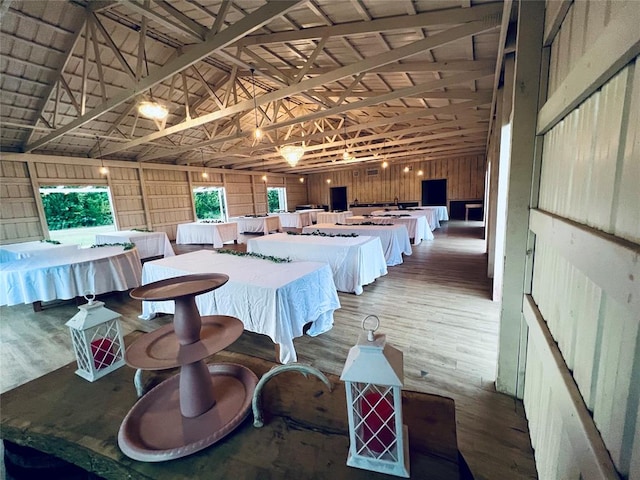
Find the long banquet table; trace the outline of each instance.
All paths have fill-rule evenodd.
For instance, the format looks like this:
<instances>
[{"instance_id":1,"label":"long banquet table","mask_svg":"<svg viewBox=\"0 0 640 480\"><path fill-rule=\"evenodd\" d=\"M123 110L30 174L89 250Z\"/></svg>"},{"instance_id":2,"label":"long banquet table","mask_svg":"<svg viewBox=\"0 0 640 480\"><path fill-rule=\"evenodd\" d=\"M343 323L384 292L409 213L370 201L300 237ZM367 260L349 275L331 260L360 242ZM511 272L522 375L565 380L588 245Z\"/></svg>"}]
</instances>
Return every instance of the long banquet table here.
<instances>
[{"instance_id":1,"label":"long banquet table","mask_svg":"<svg viewBox=\"0 0 640 480\"><path fill-rule=\"evenodd\" d=\"M431 231L441 227L438 218L437 212L430 210L415 210L411 211L405 210L395 210L391 211L385 210L379 210L374 212L370 215L377 216L394 216L392 217L400 216L421 217L425 217L427 224Z\"/></svg>"},{"instance_id":2,"label":"long banquet table","mask_svg":"<svg viewBox=\"0 0 640 480\"><path fill-rule=\"evenodd\" d=\"M296 211L298 212L292 212L270 213L269 216L278 216L280 219L282 227L298 228L302 228L312 224L310 212Z\"/></svg>"},{"instance_id":3,"label":"long banquet table","mask_svg":"<svg viewBox=\"0 0 640 480\"><path fill-rule=\"evenodd\" d=\"M165 232L151 232L130 230L119 231L97 234L95 238L96 244L103 244L129 242L135 244L138 250L141 259L163 256L165 257L174 256L175 253Z\"/></svg>"},{"instance_id":4,"label":"long banquet table","mask_svg":"<svg viewBox=\"0 0 640 480\"><path fill-rule=\"evenodd\" d=\"M137 247L126 251L121 245L111 247L87 248L78 249L69 253L52 256L36 256L5 263L0 266L0 281L3 286L0 290L0 305L13 305L56 300L68 300L91 292L97 295L115 291L123 291L140 286L142 267Z\"/></svg>"},{"instance_id":5,"label":"long banquet table","mask_svg":"<svg viewBox=\"0 0 640 480\"><path fill-rule=\"evenodd\" d=\"M262 233L266 235L273 231L281 232L282 228L280 218L277 216L260 216L254 217L250 216L244 217L233 217L228 220L238 223L238 231L241 233Z\"/></svg>"},{"instance_id":6,"label":"long banquet table","mask_svg":"<svg viewBox=\"0 0 640 480\"><path fill-rule=\"evenodd\" d=\"M238 226L237 222L216 223L198 222L179 224L177 228L176 244L209 244L216 248L221 248L224 243L233 241L237 243L238 237Z\"/></svg>"},{"instance_id":7,"label":"long banquet table","mask_svg":"<svg viewBox=\"0 0 640 480\"><path fill-rule=\"evenodd\" d=\"M359 235L376 236L380 238L387 266L395 266L403 263L402 254L409 255L413 254L407 228L403 225L387 224L361 225L356 224L346 225L318 224L316 225L303 228L302 233L311 233L315 231L330 234L340 234L355 233Z\"/></svg>"},{"instance_id":8,"label":"long banquet table","mask_svg":"<svg viewBox=\"0 0 640 480\"><path fill-rule=\"evenodd\" d=\"M142 275L143 284L189 274L216 272L228 275L230 279L225 285L215 290L196 297L196 302L201 315L230 315L238 318L243 322L245 330L266 335L280 346L280 362L285 363L294 362L298 359L292 340L303 335L303 327L310 322L311 326L306 333L311 336L316 336L330 330L333 325L333 313L340 305L329 265L313 262L276 263L269 260L225 254L210 250L202 250L164 259L144 263ZM173 301L152 302L144 300L142 318L149 319L157 313L173 313L175 306Z\"/></svg>"},{"instance_id":9,"label":"long banquet table","mask_svg":"<svg viewBox=\"0 0 640 480\"><path fill-rule=\"evenodd\" d=\"M343 212L319 212L317 215L317 223L329 223L333 224L338 223L345 223L346 219L354 214L350 211L345 211Z\"/></svg>"},{"instance_id":10,"label":"long banquet table","mask_svg":"<svg viewBox=\"0 0 640 480\"><path fill-rule=\"evenodd\" d=\"M446 206L420 206L416 207L411 207L404 209L408 211L417 210L424 210L431 211L435 212L438 221L449 221L448 211Z\"/></svg>"},{"instance_id":11,"label":"long banquet table","mask_svg":"<svg viewBox=\"0 0 640 480\"><path fill-rule=\"evenodd\" d=\"M312 208L310 209L304 209L296 210L297 212L304 213L309 213L311 222L316 224L317 220L317 217L318 213L326 212L325 211L325 210L321 208Z\"/></svg>"},{"instance_id":12,"label":"long banquet table","mask_svg":"<svg viewBox=\"0 0 640 480\"><path fill-rule=\"evenodd\" d=\"M0 245L0 262L7 262L41 255L48 256L56 256L76 251L80 246L77 244L57 244L44 241L32 241L20 243Z\"/></svg>"},{"instance_id":13,"label":"long banquet table","mask_svg":"<svg viewBox=\"0 0 640 480\"><path fill-rule=\"evenodd\" d=\"M434 240L433 234L428 226L425 216L400 216L400 213L395 215L377 216L353 216L346 219L347 224L370 222L380 224L388 224L405 225L408 231L409 236L413 241L414 246L420 244L422 240Z\"/></svg>"},{"instance_id":14,"label":"long banquet table","mask_svg":"<svg viewBox=\"0 0 640 480\"><path fill-rule=\"evenodd\" d=\"M376 278L387 274L387 267L381 242L379 237L364 236L348 237L305 235L293 235L285 233L250 239L247 243L247 251L270 256L288 257L297 261L309 261L326 263L330 265L337 290L344 292L352 292L359 296L363 291L363 286L372 283Z\"/></svg>"}]
</instances>

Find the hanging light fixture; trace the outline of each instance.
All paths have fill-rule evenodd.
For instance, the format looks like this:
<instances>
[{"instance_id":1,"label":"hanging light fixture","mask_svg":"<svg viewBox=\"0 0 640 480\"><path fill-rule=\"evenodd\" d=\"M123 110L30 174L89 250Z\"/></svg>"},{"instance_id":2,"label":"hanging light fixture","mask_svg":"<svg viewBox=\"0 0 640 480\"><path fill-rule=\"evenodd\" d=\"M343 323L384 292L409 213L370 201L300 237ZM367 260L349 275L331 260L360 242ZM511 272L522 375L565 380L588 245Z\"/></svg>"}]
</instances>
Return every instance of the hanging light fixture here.
<instances>
[{"instance_id":1,"label":"hanging light fixture","mask_svg":"<svg viewBox=\"0 0 640 480\"><path fill-rule=\"evenodd\" d=\"M262 137L263 133L258 124L257 106L256 95L255 84L254 73L255 69L251 67L251 75L253 87L254 114L255 118L255 126L254 135L255 139L259 141Z\"/></svg>"},{"instance_id":2,"label":"hanging light fixture","mask_svg":"<svg viewBox=\"0 0 640 480\"><path fill-rule=\"evenodd\" d=\"M161 103L154 100L151 88L149 88L150 101L143 101L138 104L138 113L148 119L161 121L167 118L168 114L168 108ZM149 75L149 71L146 53L146 47L143 52L147 76Z\"/></svg>"},{"instance_id":3,"label":"hanging light fixture","mask_svg":"<svg viewBox=\"0 0 640 480\"><path fill-rule=\"evenodd\" d=\"M305 153L305 146L303 141L301 146L292 144L283 146L279 150L280 155L284 158L291 167L295 167ZM289 105L289 112L291 111L290 104L290 100L288 97Z\"/></svg>"},{"instance_id":4,"label":"hanging light fixture","mask_svg":"<svg viewBox=\"0 0 640 480\"><path fill-rule=\"evenodd\" d=\"M347 147L346 134L347 136L346 121L346 114L343 118L344 135L344 146L342 158L346 161L351 161L355 160L355 157L351 155L348 151Z\"/></svg>"},{"instance_id":5,"label":"hanging light fixture","mask_svg":"<svg viewBox=\"0 0 640 480\"><path fill-rule=\"evenodd\" d=\"M108 175L109 171L107 167L104 166L104 162L102 158L102 155L100 141L99 137L96 137L98 149L99 156L100 158L101 166L99 169L100 174L103 175Z\"/></svg>"},{"instance_id":6,"label":"hanging light fixture","mask_svg":"<svg viewBox=\"0 0 640 480\"><path fill-rule=\"evenodd\" d=\"M200 149L202 162L203 166L203 171L201 175L203 179L208 179L209 176L207 171L206 168L206 164L205 164L203 151L204 150Z\"/></svg>"},{"instance_id":7,"label":"hanging light fixture","mask_svg":"<svg viewBox=\"0 0 640 480\"><path fill-rule=\"evenodd\" d=\"M386 169L388 166L389 165L386 159L385 157L381 165L383 169ZM383 154L384 156L384 152L386 145L386 139L384 139L383 144Z\"/></svg>"}]
</instances>

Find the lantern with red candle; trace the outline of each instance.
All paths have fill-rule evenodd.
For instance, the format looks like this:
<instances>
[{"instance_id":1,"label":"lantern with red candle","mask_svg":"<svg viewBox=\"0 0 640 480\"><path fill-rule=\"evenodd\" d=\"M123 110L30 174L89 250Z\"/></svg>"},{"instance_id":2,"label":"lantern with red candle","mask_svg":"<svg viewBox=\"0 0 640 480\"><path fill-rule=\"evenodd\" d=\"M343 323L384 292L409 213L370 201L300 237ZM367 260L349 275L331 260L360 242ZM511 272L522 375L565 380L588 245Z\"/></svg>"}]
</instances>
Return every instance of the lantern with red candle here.
<instances>
[{"instance_id":1,"label":"lantern with red candle","mask_svg":"<svg viewBox=\"0 0 640 480\"><path fill-rule=\"evenodd\" d=\"M375 333L379 326L379 318L374 315L368 315L362 322L363 332L360 336L356 345L350 349L341 377L345 384L350 436L350 448L346 465L408 478L409 474L408 435L407 427L403 425L402 418L403 355L401 351L386 343L386 335ZM367 329L367 322L371 322L371 327Z\"/></svg>"},{"instance_id":2,"label":"lantern with red candle","mask_svg":"<svg viewBox=\"0 0 640 480\"><path fill-rule=\"evenodd\" d=\"M105 303L95 300L95 295L88 293L85 297L89 303L77 307L80 311L66 323L70 330L78 367L75 373L83 378L92 382L124 365L124 343L119 322L120 315L104 307Z\"/></svg>"}]
</instances>

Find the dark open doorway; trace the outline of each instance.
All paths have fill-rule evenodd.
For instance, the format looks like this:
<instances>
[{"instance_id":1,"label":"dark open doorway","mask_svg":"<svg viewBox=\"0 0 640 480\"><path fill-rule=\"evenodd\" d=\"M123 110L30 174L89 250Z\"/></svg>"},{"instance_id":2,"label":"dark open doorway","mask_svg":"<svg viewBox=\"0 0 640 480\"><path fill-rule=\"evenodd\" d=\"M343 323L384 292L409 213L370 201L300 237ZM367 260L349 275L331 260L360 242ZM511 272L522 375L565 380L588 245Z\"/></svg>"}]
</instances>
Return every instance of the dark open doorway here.
<instances>
[{"instance_id":1,"label":"dark open doorway","mask_svg":"<svg viewBox=\"0 0 640 480\"><path fill-rule=\"evenodd\" d=\"M434 180L422 180L422 196L421 200L423 206L447 206L447 179L436 179Z\"/></svg>"},{"instance_id":2,"label":"dark open doorway","mask_svg":"<svg viewBox=\"0 0 640 480\"><path fill-rule=\"evenodd\" d=\"M339 210L347 210L348 207L347 202L347 187L330 187L330 208L332 211Z\"/></svg>"}]
</instances>

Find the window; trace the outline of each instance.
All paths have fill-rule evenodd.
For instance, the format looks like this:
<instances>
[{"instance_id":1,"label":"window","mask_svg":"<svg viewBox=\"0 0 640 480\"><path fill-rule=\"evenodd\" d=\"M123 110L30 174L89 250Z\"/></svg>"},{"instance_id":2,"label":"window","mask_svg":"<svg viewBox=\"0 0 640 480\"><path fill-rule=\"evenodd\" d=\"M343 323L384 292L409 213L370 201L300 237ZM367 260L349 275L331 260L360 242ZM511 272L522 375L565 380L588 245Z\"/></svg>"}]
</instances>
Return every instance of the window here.
<instances>
[{"instance_id":1,"label":"window","mask_svg":"<svg viewBox=\"0 0 640 480\"><path fill-rule=\"evenodd\" d=\"M193 190L196 215L198 220L214 219L225 220L227 219L225 192L224 187L198 187Z\"/></svg>"},{"instance_id":2,"label":"window","mask_svg":"<svg viewBox=\"0 0 640 480\"><path fill-rule=\"evenodd\" d=\"M287 211L286 188L282 187L267 187L268 207L268 213L278 212L282 212Z\"/></svg>"},{"instance_id":3,"label":"window","mask_svg":"<svg viewBox=\"0 0 640 480\"><path fill-rule=\"evenodd\" d=\"M43 206L50 238L65 243L76 243L86 247L95 243L95 235L104 232L117 230L113 215L112 201L108 187L98 186L41 186L39 191Z\"/></svg>"}]
</instances>

